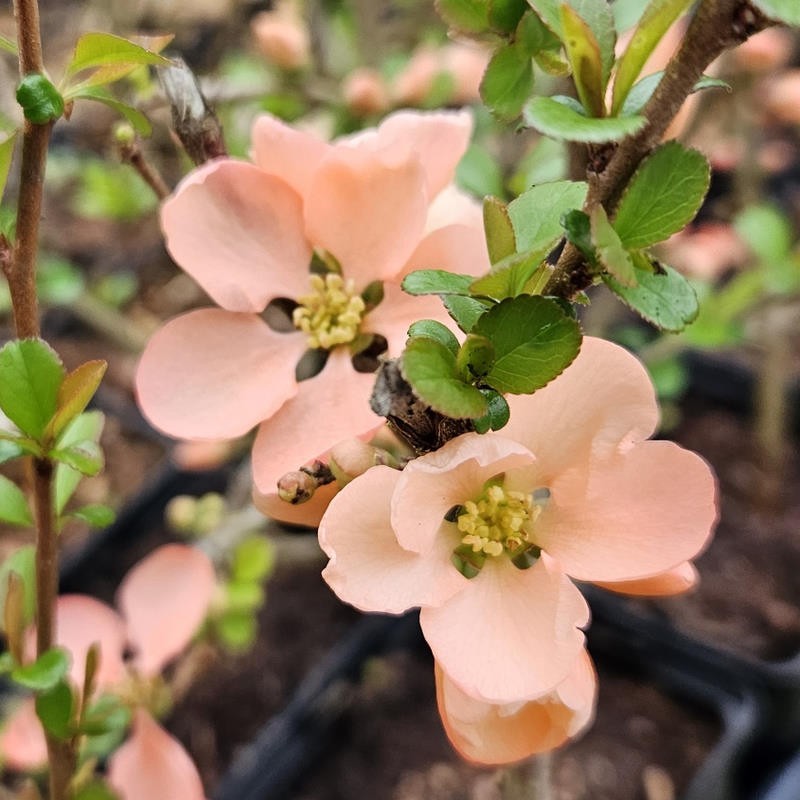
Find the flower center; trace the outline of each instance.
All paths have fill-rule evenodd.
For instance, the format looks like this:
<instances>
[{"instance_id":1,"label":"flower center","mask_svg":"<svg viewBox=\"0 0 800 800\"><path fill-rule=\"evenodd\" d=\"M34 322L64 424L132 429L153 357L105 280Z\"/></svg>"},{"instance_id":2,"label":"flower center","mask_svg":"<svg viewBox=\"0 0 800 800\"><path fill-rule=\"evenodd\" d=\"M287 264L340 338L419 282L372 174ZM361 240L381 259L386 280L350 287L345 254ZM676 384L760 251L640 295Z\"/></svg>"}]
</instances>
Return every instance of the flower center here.
<instances>
[{"instance_id":1,"label":"flower center","mask_svg":"<svg viewBox=\"0 0 800 800\"><path fill-rule=\"evenodd\" d=\"M295 327L307 334L309 347L313 349L331 349L337 345L350 343L356 338L365 309L364 299L355 292L353 280L345 281L343 277L336 273L328 273L323 276L316 274L311 275L311 293L298 298L298 306L293 310L292 319Z\"/></svg>"},{"instance_id":2,"label":"flower center","mask_svg":"<svg viewBox=\"0 0 800 800\"><path fill-rule=\"evenodd\" d=\"M468 578L476 577L488 557L496 558L506 554L515 566L523 569L532 565L540 555L541 549L531 541L532 526L541 512L543 504L539 499L545 500L547 496L538 492L534 494L508 490L496 479L487 483L481 496L475 501L468 501L459 507L455 522L461 535L461 542L453 552L452 560L457 569Z\"/></svg>"}]
</instances>

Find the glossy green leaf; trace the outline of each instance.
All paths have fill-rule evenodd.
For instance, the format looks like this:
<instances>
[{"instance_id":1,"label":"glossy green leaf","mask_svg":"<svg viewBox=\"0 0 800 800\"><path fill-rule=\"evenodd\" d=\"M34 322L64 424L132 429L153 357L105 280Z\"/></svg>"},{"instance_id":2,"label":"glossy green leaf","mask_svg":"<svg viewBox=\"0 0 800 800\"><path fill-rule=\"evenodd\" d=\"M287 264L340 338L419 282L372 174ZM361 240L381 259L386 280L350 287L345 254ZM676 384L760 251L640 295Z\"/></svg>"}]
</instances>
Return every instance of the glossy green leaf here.
<instances>
[{"instance_id":1,"label":"glossy green leaf","mask_svg":"<svg viewBox=\"0 0 800 800\"><path fill-rule=\"evenodd\" d=\"M102 504L89 504L73 510L69 513L70 517L76 518L81 520L96 528L102 528L110 526L115 521L116 515L114 509Z\"/></svg>"},{"instance_id":2,"label":"glossy green leaf","mask_svg":"<svg viewBox=\"0 0 800 800\"><path fill-rule=\"evenodd\" d=\"M569 210L581 207L585 200L588 185L584 182L558 181L532 187L509 204L507 210L515 232L518 250L522 252L550 248L562 237L561 218Z\"/></svg>"},{"instance_id":3,"label":"glossy green leaf","mask_svg":"<svg viewBox=\"0 0 800 800\"><path fill-rule=\"evenodd\" d=\"M581 335L578 323L565 315L557 303L542 296L522 296L504 300L480 318L473 331L484 336L494 344L496 361L484 381L498 391L517 394L530 393L545 385L563 371L574 359L580 349Z\"/></svg>"},{"instance_id":4,"label":"glossy green leaf","mask_svg":"<svg viewBox=\"0 0 800 800\"><path fill-rule=\"evenodd\" d=\"M632 87L623 104L620 115L625 116L639 114L649 101L663 76L663 71L658 71L643 78ZM731 92L731 86L723 80L704 75L692 88L692 93L705 89L718 88Z\"/></svg>"},{"instance_id":5,"label":"glossy green leaf","mask_svg":"<svg viewBox=\"0 0 800 800\"><path fill-rule=\"evenodd\" d=\"M618 114L631 88L634 84L648 58L671 25L691 4L693 0L650 0L635 31L618 63L613 87L612 106L612 115Z\"/></svg>"},{"instance_id":6,"label":"glossy green leaf","mask_svg":"<svg viewBox=\"0 0 800 800\"><path fill-rule=\"evenodd\" d=\"M459 374L465 376L472 382L479 381L489 372L494 362L495 357L493 343L484 337L470 332L462 344L456 356L456 364Z\"/></svg>"},{"instance_id":7,"label":"glossy green leaf","mask_svg":"<svg viewBox=\"0 0 800 800\"><path fill-rule=\"evenodd\" d=\"M66 75L71 76L88 69L120 64L131 65L155 65L166 66L170 64L170 60L160 55L154 50L144 47L122 37L106 33L92 32L81 35L78 41L71 60L66 69ZM161 49L170 41L172 37L158 37L153 40L155 48Z\"/></svg>"},{"instance_id":8,"label":"glossy green leaf","mask_svg":"<svg viewBox=\"0 0 800 800\"><path fill-rule=\"evenodd\" d=\"M506 205L496 197L485 197L483 204L483 219L488 252L491 264L495 264L508 256L516 253L516 238Z\"/></svg>"},{"instance_id":9,"label":"glossy green leaf","mask_svg":"<svg viewBox=\"0 0 800 800\"><path fill-rule=\"evenodd\" d=\"M35 567L35 547L31 545L26 545L15 550L0 563L0 629L3 629L4 607L8 584L8 577L11 572L15 573L21 578L23 589L23 624L27 625L33 620L36 604Z\"/></svg>"},{"instance_id":10,"label":"glossy green leaf","mask_svg":"<svg viewBox=\"0 0 800 800\"><path fill-rule=\"evenodd\" d=\"M131 712L115 695L103 695L89 706L79 731L86 734L88 738L84 741L81 751L82 756L88 757L104 758L119 745L124 737L131 718Z\"/></svg>"},{"instance_id":11,"label":"glossy green leaf","mask_svg":"<svg viewBox=\"0 0 800 800\"><path fill-rule=\"evenodd\" d=\"M476 280L471 287L473 293L487 296L497 300L513 297L524 293L535 294L538 287L531 284L533 278L543 267L543 262L550 249L549 245L543 249L514 254L497 263L489 274Z\"/></svg>"},{"instance_id":12,"label":"glossy green leaf","mask_svg":"<svg viewBox=\"0 0 800 800\"><path fill-rule=\"evenodd\" d=\"M513 32L519 23L522 16L530 8L525 0L488 0L488 15L489 23L493 29L502 34L509 34Z\"/></svg>"},{"instance_id":13,"label":"glossy green leaf","mask_svg":"<svg viewBox=\"0 0 800 800\"><path fill-rule=\"evenodd\" d=\"M413 271L402 280L402 289L407 293L416 296L420 295L439 294L443 295L450 294L469 295L469 287L473 280L471 276L452 273L445 270L429 269Z\"/></svg>"},{"instance_id":14,"label":"glossy green leaf","mask_svg":"<svg viewBox=\"0 0 800 800\"><path fill-rule=\"evenodd\" d=\"M46 730L55 737L64 740L71 736L71 723L74 711L74 696L68 683L62 679L57 682L53 687L37 695L35 702L36 714Z\"/></svg>"},{"instance_id":15,"label":"glossy green leaf","mask_svg":"<svg viewBox=\"0 0 800 800\"><path fill-rule=\"evenodd\" d=\"M274 548L265 537L258 535L253 535L238 544L234 550L231 571L232 577L238 581L263 581L270 575L274 568L275 560Z\"/></svg>"},{"instance_id":16,"label":"glossy green leaf","mask_svg":"<svg viewBox=\"0 0 800 800\"><path fill-rule=\"evenodd\" d=\"M794 26L800 26L800 4L795 0L753 0L753 5L762 11L770 18Z\"/></svg>"},{"instance_id":17,"label":"glossy green leaf","mask_svg":"<svg viewBox=\"0 0 800 800\"><path fill-rule=\"evenodd\" d=\"M2 199L10 168L13 155L16 138L16 132L0 143L0 200Z\"/></svg>"},{"instance_id":18,"label":"glossy green leaf","mask_svg":"<svg viewBox=\"0 0 800 800\"><path fill-rule=\"evenodd\" d=\"M98 442L100 437L104 422L104 415L98 411L90 411L82 414L69 424L59 440L59 446L63 449L89 441ZM82 479L82 473L64 463L59 463L56 468L55 487L56 510L57 514L61 514L66 504Z\"/></svg>"},{"instance_id":19,"label":"glossy green leaf","mask_svg":"<svg viewBox=\"0 0 800 800\"><path fill-rule=\"evenodd\" d=\"M710 168L703 154L696 150L686 148L675 140L662 145L642 162L626 189L620 202L612 225L627 249L640 249L664 240L684 227L696 214L708 189L710 178Z\"/></svg>"},{"instance_id":20,"label":"glossy green leaf","mask_svg":"<svg viewBox=\"0 0 800 800\"><path fill-rule=\"evenodd\" d=\"M436 10L448 26L463 33L480 33L485 31L489 28L488 11L488 5L486 0L435 0Z\"/></svg>"},{"instance_id":21,"label":"glossy green leaf","mask_svg":"<svg viewBox=\"0 0 800 800\"><path fill-rule=\"evenodd\" d=\"M525 103L533 92L534 78L531 57L525 48L516 43L502 44L495 52L488 65L480 85L481 98L494 114L505 120L513 120L519 116Z\"/></svg>"},{"instance_id":22,"label":"glossy green leaf","mask_svg":"<svg viewBox=\"0 0 800 800\"><path fill-rule=\"evenodd\" d=\"M623 33L631 29L637 24L645 9L645 5L643 0L613 0L612 9L616 29L618 33Z\"/></svg>"},{"instance_id":23,"label":"glossy green leaf","mask_svg":"<svg viewBox=\"0 0 800 800\"><path fill-rule=\"evenodd\" d=\"M82 99L100 103L112 109L126 119L140 136L149 137L152 131L151 124L145 115L137 109L125 103L118 100L103 88L95 86L82 86L69 94L70 99Z\"/></svg>"},{"instance_id":24,"label":"glossy green leaf","mask_svg":"<svg viewBox=\"0 0 800 800\"><path fill-rule=\"evenodd\" d=\"M560 12L564 46L568 59L572 67L573 79L579 97L584 107L594 117L603 117L604 105L603 65L599 45L587 23L565 2L560 8Z\"/></svg>"},{"instance_id":25,"label":"glossy green leaf","mask_svg":"<svg viewBox=\"0 0 800 800\"><path fill-rule=\"evenodd\" d=\"M17 485L5 476L0 475L0 521L19 526L29 527L33 525L33 519L25 495Z\"/></svg>"},{"instance_id":26,"label":"glossy green leaf","mask_svg":"<svg viewBox=\"0 0 800 800\"><path fill-rule=\"evenodd\" d=\"M637 286L633 287L625 287L610 276L604 275L603 279L609 288L630 308L659 329L670 332L680 332L697 317L699 309L696 293L685 277L668 266L659 264L656 271L650 271L649 257L642 253L633 254L636 271Z\"/></svg>"},{"instance_id":27,"label":"glossy green leaf","mask_svg":"<svg viewBox=\"0 0 800 800\"><path fill-rule=\"evenodd\" d=\"M56 412L48 424L45 433L47 438L56 441L68 424L83 412L97 390L107 369L107 362L100 360L93 360L84 363L65 376L58 391Z\"/></svg>"},{"instance_id":28,"label":"glossy green leaf","mask_svg":"<svg viewBox=\"0 0 800 800\"><path fill-rule=\"evenodd\" d=\"M17 87L16 98L24 113L25 119L35 124L46 124L60 118L64 112L64 99L56 88L44 75L37 73L30 73L23 78Z\"/></svg>"},{"instance_id":29,"label":"glossy green leaf","mask_svg":"<svg viewBox=\"0 0 800 800\"><path fill-rule=\"evenodd\" d=\"M64 368L56 352L41 339L12 340L0 349L0 408L19 429L34 439L39 439L56 410L58 392L64 376Z\"/></svg>"},{"instance_id":30,"label":"glossy green leaf","mask_svg":"<svg viewBox=\"0 0 800 800\"><path fill-rule=\"evenodd\" d=\"M404 377L412 387L416 395L436 411L454 418L472 418L484 416L488 409L487 402L478 389L464 381L458 370L455 357L449 349L436 340L425 338L417 338L409 341L403 354L401 368Z\"/></svg>"},{"instance_id":31,"label":"glossy green leaf","mask_svg":"<svg viewBox=\"0 0 800 800\"><path fill-rule=\"evenodd\" d=\"M485 390L481 390L488 402L489 409L486 415L473 421L476 432L481 433L485 433L491 430L496 431L501 429L507 424L510 418L510 409L503 395L494 390L489 389Z\"/></svg>"},{"instance_id":32,"label":"glossy green leaf","mask_svg":"<svg viewBox=\"0 0 800 800\"><path fill-rule=\"evenodd\" d=\"M409 338L424 337L434 339L451 351L454 356L459 352L460 345L457 339L450 329L438 321L432 320L421 320L412 324L408 331Z\"/></svg>"},{"instance_id":33,"label":"glossy green leaf","mask_svg":"<svg viewBox=\"0 0 800 800\"><path fill-rule=\"evenodd\" d=\"M597 266L597 254L595 250L592 235L590 216L578 209L572 209L562 216L561 223L568 241L580 250L591 266Z\"/></svg>"},{"instance_id":34,"label":"glossy green leaf","mask_svg":"<svg viewBox=\"0 0 800 800\"><path fill-rule=\"evenodd\" d=\"M625 249L616 232L608 220L605 210L602 205L598 204L592 210L590 220L592 240L597 257L605 270L621 284L627 287L634 287L637 282L634 265L629 252Z\"/></svg>"},{"instance_id":35,"label":"glossy green leaf","mask_svg":"<svg viewBox=\"0 0 800 800\"><path fill-rule=\"evenodd\" d=\"M475 298L452 294L442 296L442 301L445 308L452 318L465 333L469 333L479 318L491 307L491 303L486 302Z\"/></svg>"},{"instance_id":36,"label":"glossy green leaf","mask_svg":"<svg viewBox=\"0 0 800 800\"><path fill-rule=\"evenodd\" d=\"M15 442L3 439L0 439L0 464L1 464L19 457L25 453L25 451L20 445Z\"/></svg>"},{"instance_id":37,"label":"glossy green leaf","mask_svg":"<svg viewBox=\"0 0 800 800\"><path fill-rule=\"evenodd\" d=\"M57 685L68 673L70 662L70 655L64 648L55 647L45 651L34 663L16 667L11 674L12 680L19 685L37 692L50 690Z\"/></svg>"},{"instance_id":38,"label":"glossy green leaf","mask_svg":"<svg viewBox=\"0 0 800 800\"><path fill-rule=\"evenodd\" d=\"M545 51L560 51L561 47L560 41L542 21L535 12L529 10L520 20L514 37L532 57Z\"/></svg>"},{"instance_id":39,"label":"glossy green leaf","mask_svg":"<svg viewBox=\"0 0 800 800\"><path fill-rule=\"evenodd\" d=\"M87 476L94 476L104 467L104 460L102 451L96 442L88 440L65 448L58 448L51 450L49 454L51 458Z\"/></svg>"},{"instance_id":40,"label":"glossy green leaf","mask_svg":"<svg viewBox=\"0 0 800 800\"><path fill-rule=\"evenodd\" d=\"M584 116L572 107L552 97L535 97L524 106L523 119L527 125L550 137L560 140L593 143L600 143L618 140L635 133L645 125L647 119L642 116L595 118Z\"/></svg>"}]
</instances>

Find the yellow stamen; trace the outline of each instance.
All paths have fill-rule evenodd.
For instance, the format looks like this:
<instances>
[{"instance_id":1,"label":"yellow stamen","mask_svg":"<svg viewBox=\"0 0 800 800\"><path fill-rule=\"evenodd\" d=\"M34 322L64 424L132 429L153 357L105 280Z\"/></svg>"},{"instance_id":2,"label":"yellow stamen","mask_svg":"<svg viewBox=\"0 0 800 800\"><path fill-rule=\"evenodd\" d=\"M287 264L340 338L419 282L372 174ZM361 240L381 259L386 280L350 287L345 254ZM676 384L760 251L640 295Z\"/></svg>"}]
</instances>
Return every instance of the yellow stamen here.
<instances>
[{"instance_id":1,"label":"yellow stamen","mask_svg":"<svg viewBox=\"0 0 800 800\"><path fill-rule=\"evenodd\" d=\"M365 309L364 300L355 292L353 280L345 281L342 276L336 273L329 273L323 276L315 274L311 276L311 293L298 298L298 305L293 312L293 322L295 327L307 334L309 347L329 349L342 344L348 344L356 338Z\"/></svg>"}]
</instances>

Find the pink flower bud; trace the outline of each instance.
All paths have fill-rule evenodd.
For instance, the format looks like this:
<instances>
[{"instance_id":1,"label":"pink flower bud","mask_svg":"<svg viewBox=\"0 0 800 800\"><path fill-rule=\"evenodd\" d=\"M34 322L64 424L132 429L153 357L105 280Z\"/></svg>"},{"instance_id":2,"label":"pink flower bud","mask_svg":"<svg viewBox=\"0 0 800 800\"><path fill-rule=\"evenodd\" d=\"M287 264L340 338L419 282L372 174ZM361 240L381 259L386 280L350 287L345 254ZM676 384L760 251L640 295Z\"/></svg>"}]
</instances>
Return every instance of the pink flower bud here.
<instances>
[{"instance_id":1,"label":"pink flower bud","mask_svg":"<svg viewBox=\"0 0 800 800\"><path fill-rule=\"evenodd\" d=\"M261 13L254 18L251 24L257 45L262 55L271 63L283 69L290 70L298 69L308 64L310 57L310 41L308 32L294 3L289 0L284 0L276 5L275 10Z\"/></svg>"},{"instance_id":2,"label":"pink flower bud","mask_svg":"<svg viewBox=\"0 0 800 800\"><path fill-rule=\"evenodd\" d=\"M788 70L783 74L769 81L766 86L765 105L768 111L781 122L792 123L796 124L800 123L800 69Z\"/></svg>"},{"instance_id":3,"label":"pink flower bud","mask_svg":"<svg viewBox=\"0 0 800 800\"><path fill-rule=\"evenodd\" d=\"M357 116L366 116L378 114L386 110L389 104L388 92L380 74L374 69L363 67L354 70L345 78L342 91L345 103L350 111Z\"/></svg>"},{"instance_id":4,"label":"pink flower bud","mask_svg":"<svg viewBox=\"0 0 800 800\"><path fill-rule=\"evenodd\" d=\"M302 470L298 470L287 473L278 480L278 494L281 500L293 504L298 504L306 502L311 499L317 487L317 481L310 475Z\"/></svg>"}]
</instances>

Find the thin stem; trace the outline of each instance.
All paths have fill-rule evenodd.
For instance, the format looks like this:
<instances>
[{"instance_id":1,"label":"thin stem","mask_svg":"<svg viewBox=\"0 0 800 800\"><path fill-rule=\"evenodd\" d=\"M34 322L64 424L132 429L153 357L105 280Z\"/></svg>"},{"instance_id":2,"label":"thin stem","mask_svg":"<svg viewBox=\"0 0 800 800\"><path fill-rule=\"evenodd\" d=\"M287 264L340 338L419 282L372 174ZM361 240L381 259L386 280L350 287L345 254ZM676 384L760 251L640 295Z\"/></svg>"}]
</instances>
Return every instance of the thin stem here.
<instances>
[{"instance_id":1,"label":"thin stem","mask_svg":"<svg viewBox=\"0 0 800 800\"><path fill-rule=\"evenodd\" d=\"M151 164L142 151L139 142L135 141L121 144L119 148L121 159L133 167L148 185L159 200L164 200L170 195L171 191L158 170Z\"/></svg>"},{"instance_id":2,"label":"thin stem","mask_svg":"<svg viewBox=\"0 0 800 800\"><path fill-rule=\"evenodd\" d=\"M543 753L533 757L529 760L507 768L503 770L501 778L500 788L502 800L553 800L552 773L552 753Z\"/></svg>"},{"instance_id":3,"label":"thin stem","mask_svg":"<svg viewBox=\"0 0 800 800\"><path fill-rule=\"evenodd\" d=\"M648 122L639 132L623 140L604 165L596 165L596 171L589 170L589 189L584 209L588 211L601 203L609 213L613 211L631 177L642 160L660 141L668 126L709 64L727 48L737 45L768 24L768 20L745 0L705 0L698 8L677 53L669 63L662 79L644 110ZM545 289L545 294L571 298L592 284L593 277L581 253L573 245L567 244Z\"/></svg>"}]
</instances>

